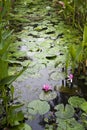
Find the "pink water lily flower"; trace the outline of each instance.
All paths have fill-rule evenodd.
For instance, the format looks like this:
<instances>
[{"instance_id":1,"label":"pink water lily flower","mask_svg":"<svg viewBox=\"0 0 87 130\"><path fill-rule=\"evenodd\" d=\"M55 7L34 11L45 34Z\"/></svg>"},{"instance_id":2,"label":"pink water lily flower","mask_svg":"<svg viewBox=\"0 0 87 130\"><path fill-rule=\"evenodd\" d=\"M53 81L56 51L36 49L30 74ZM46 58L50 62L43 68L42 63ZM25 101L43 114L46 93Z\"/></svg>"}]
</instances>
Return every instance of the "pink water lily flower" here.
<instances>
[{"instance_id":1,"label":"pink water lily flower","mask_svg":"<svg viewBox=\"0 0 87 130\"><path fill-rule=\"evenodd\" d=\"M42 88L45 92L47 92L52 90L52 87L50 85L46 84L44 84Z\"/></svg>"},{"instance_id":2,"label":"pink water lily flower","mask_svg":"<svg viewBox=\"0 0 87 130\"><path fill-rule=\"evenodd\" d=\"M72 81L74 76L72 75L74 74L70 74L68 75L68 79L71 83Z\"/></svg>"}]
</instances>

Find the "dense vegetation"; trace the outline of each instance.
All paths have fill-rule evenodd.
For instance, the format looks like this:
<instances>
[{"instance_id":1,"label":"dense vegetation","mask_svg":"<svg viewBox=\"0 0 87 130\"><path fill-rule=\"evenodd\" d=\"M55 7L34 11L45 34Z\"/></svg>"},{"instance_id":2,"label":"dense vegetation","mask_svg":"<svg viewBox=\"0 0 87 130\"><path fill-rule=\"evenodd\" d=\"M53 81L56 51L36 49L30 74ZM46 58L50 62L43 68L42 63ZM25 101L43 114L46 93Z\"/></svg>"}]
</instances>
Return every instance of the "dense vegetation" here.
<instances>
[{"instance_id":1,"label":"dense vegetation","mask_svg":"<svg viewBox=\"0 0 87 130\"><path fill-rule=\"evenodd\" d=\"M24 105L19 103L17 105L16 99L14 99L14 93L15 89L13 85L12 86L13 81L15 81L17 77L21 75L23 71L27 68L27 66L20 71L20 72L15 75L9 75L9 65L13 63L15 63L8 58L9 50L9 48L15 38L13 36L14 31L11 25L11 18L13 14L12 12L14 11L13 9L17 4L15 0L1 0L0 3L0 129L8 130L9 127L13 130L17 130L15 129L21 130L25 128L25 130L31 130L31 127L24 123L23 124L24 119L24 115L22 111L20 111L20 108ZM80 42L67 45L68 50L66 53L66 61L64 69L65 72L67 72L69 68L71 69L71 73L77 77L82 76L84 76L84 80L86 80L87 72L87 0L64 0L60 1L56 0L52 0L54 1L51 1L52 5L52 8L55 10L56 16L61 17L65 23L66 24L70 25L74 28L78 29L80 37L81 37ZM53 108L55 112L54 115L47 116L48 120L47 121L44 117L44 122L47 124L45 129L47 130L52 129L52 130L56 128L56 129L60 130L64 129L65 130L75 130L79 129L83 130L87 129L87 120L86 122L87 116L87 102L84 98L80 99L79 97L71 97L68 101L69 105L68 103L65 107L62 103ZM38 113L42 115L49 111L50 107L47 100L48 96L45 101L36 100L34 103L29 104L28 108L30 108L28 113L34 114ZM28 4L33 5L33 1L31 0L23 0L24 4L28 6ZM40 108L41 104L43 105L44 102L44 107ZM82 126L77 122L81 121ZM35 103L38 104L38 109L36 104L34 107ZM44 95L48 93L44 91ZM73 124L77 124L75 128ZM50 121L51 116L52 117L52 121ZM33 109L32 111L31 109L31 105ZM78 114L81 117L77 117ZM78 118L77 121L74 119ZM64 125L61 125L61 121L62 123ZM49 11L50 7L48 7ZM40 98L42 99L42 95ZM49 93L49 88L48 91Z\"/></svg>"}]
</instances>

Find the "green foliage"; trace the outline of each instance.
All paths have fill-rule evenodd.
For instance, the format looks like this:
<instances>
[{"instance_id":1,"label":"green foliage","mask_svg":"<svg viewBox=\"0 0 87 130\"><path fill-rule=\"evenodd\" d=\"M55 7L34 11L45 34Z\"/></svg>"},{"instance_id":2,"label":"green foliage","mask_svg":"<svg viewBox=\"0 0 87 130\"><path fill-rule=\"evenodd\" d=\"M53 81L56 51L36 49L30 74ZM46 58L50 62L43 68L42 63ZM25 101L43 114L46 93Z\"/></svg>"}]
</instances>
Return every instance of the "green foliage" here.
<instances>
[{"instance_id":1,"label":"green foliage","mask_svg":"<svg viewBox=\"0 0 87 130\"><path fill-rule=\"evenodd\" d=\"M82 70L83 74L87 73L86 72L86 67L87 53L87 26L85 23L83 35L83 38L82 43L81 41L79 45L74 44L74 43L68 46L68 50L66 54L66 67L67 69L70 65L72 68L73 73L76 67L78 70L79 75Z\"/></svg>"},{"instance_id":2,"label":"green foliage","mask_svg":"<svg viewBox=\"0 0 87 130\"><path fill-rule=\"evenodd\" d=\"M8 115L8 125L13 126L19 125L21 121L23 121L24 117L24 113L23 115L22 111L17 111L19 112L13 111L18 107L16 106L17 107L11 106L11 108L9 108ZM21 107L21 106L22 105L18 106ZM13 107L14 107L14 108L13 109Z\"/></svg>"},{"instance_id":3,"label":"green foliage","mask_svg":"<svg viewBox=\"0 0 87 130\"><path fill-rule=\"evenodd\" d=\"M85 128L73 118L69 119L67 119L63 120L59 119L59 122L57 130L79 130L77 129L81 130L85 130Z\"/></svg>"},{"instance_id":4,"label":"green foliage","mask_svg":"<svg viewBox=\"0 0 87 130\"><path fill-rule=\"evenodd\" d=\"M24 123L21 124L12 128L9 129L11 130L32 130L32 129L28 124Z\"/></svg>"},{"instance_id":5,"label":"green foliage","mask_svg":"<svg viewBox=\"0 0 87 130\"><path fill-rule=\"evenodd\" d=\"M51 91L45 92L43 90L39 96L40 100L42 100L49 101L55 99L57 97L57 93L55 91Z\"/></svg>"},{"instance_id":6,"label":"green foliage","mask_svg":"<svg viewBox=\"0 0 87 130\"><path fill-rule=\"evenodd\" d=\"M86 113L82 113L81 118L83 125L83 127L84 125L86 129L87 127L87 110Z\"/></svg>"},{"instance_id":7,"label":"green foliage","mask_svg":"<svg viewBox=\"0 0 87 130\"><path fill-rule=\"evenodd\" d=\"M1 67L0 72L0 79L1 79L7 76L8 74L8 63L7 59L8 57L7 56L9 47L11 43L11 38L10 37L12 33L12 31L7 31L9 30L5 31L7 30L2 31L3 27L0 29L1 34L0 43L0 69Z\"/></svg>"},{"instance_id":8,"label":"green foliage","mask_svg":"<svg viewBox=\"0 0 87 130\"><path fill-rule=\"evenodd\" d=\"M71 105L76 108L79 108L81 104L85 102L86 100L83 98L81 98L77 96L73 96L71 97L70 97L68 101L70 105Z\"/></svg>"},{"instance_id":9,"label":"green foliage","mask_svg":"<svg viewBox=\"0 0 87 130\"><path fill-rule=\"evenodd\" d=\"M2 20L4 18L8 19L8 13L10 12L11 8L11 0L1 0L0 3L0 19Z\"/></svg>"},{"instance_id":10,"label":"green foliage","mask_svg":"<svg viewBox=\"0 0 87 130\"><path fill-rule=\"evenodd\" d=\"M80 105L80 107L87 115L87 102L86 101L84 102Z\"/></svg>"},{"instance_id":11,"label":"green foliage","mask_svg":"<svg viewBox=\"0 0 87 130\"><path fill-rule=\"evenodd\" d=\"M49 118L52 118L52 116L50 117L49 115L48 121L45 127L46 130L52 130L50 129L55 130L53 129L60 130L79 130L77 129L81 130L85 130L87 127L87 103L85 99L83 98L81 98L77 96L73 96L68 99L69 104L63 105L65 104L59 104L54 107L55 113L55 124L54 121L52 125L52 121L50 125ZM76 118L77 116L78 114L78 119ZM76 112L79 111L78 113ZM80 121L81 123L78 122ZM56 125L56 129L55 127Z\"/></svg>"},{"instance_id":12,"label":"green foliage","mask_svg":"<svg viewBox=\"0 0 87 130\"><path fill-rule=\"evenodd\" d=\"M22 105L24 104L16 104L16 100L14 104L14 86L12 86L13 81L15 81L18 76L19 76L25 71L26 67L17 74L15 75L10 75L9 77L8 72L9 67L8 64L9 60L8 58L8 54L9 48L12 42L12 34L13 30L11 31L10 31L8 26L9 22L8 13L10 12L11 6L11 0L4 0L0 1L0 118L1 116L0 123L0 129L4 127L4 126L11 127L20 125L20 124L23 120L24 119L24 115L22 111L19 111L20 107L24 106Z\"/></svg>"},{"instance_id":13,"label":"green foliage","mask_svg":"<svg viewBox=\"0 0 87 130\"><path fill-rule=\"evenodd\" d=\"M84 42L87 47L87 24L85 24L84 28L83 39L83 44Z\"/></svg>"},{"instance_id":14,"label":"green foliage","mask_svg":"<svg viewBox=\"0 0 87 130\"><path fill-rule=\"evenodd\" d=\"M37 114L43 115L44 114L48 112L50 108L49 104L45 101L35 100L31 102L28 104L28 111L29 113L34 115Z\"/></svg>"},{"instance_id":15,"label":"green foliage","mask_svg":"<svg viewBox=\"0 0 87 130\"><path fill-rule=\"evenodd\" d=\"M74 113L75 112L73 107L72 106L67 104L64 108L64 105L62 104L60 104L58 105L54 108L58 111L55 113L58 119L68 119L72 117L73 117Z\"/></svg>"},{"instance_id":16,"label":"green foliage","mask_svg":"<svg viewBox=\"0 0 87 130\"><path fill-rule=\"evenodd\" d=\"M68 50L66 54L66 67L67 69L70 65L72 68L73 73L74 71L74 70L78 65L79 67L79 63L83 61L83 52L82 45L78 45L73 44L69 45Z\"/></svg>"},{"instance_id":17,"label":"green foliage","mask_svg":"<svg viewBox=\"0 0 87 130\"><path fill-rule=\"evenodd\" d=\"M54 5L59 8L56 9L60 9L58 13L62 13L61 14L66 21L68 23L73 25L74 26L78 27L78 30L79 28L82 32L82 27L83 29L85 22L86 24L87 18L87 0L82 1L84 0L64 0L60 1L62 2L62 4L57 1L59 0L53 0L53 5Z\"/></svg>"}]
</instances>

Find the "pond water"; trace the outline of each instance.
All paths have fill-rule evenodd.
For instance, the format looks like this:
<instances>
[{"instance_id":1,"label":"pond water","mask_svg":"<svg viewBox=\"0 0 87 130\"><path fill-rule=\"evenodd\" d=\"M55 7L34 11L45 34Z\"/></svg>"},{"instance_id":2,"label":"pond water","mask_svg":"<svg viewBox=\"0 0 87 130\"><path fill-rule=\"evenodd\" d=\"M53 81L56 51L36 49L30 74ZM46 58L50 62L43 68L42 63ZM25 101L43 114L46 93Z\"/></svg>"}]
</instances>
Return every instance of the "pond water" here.
<instances>
[{"instance_id":1,"label":"pond water","mask_svg":"<svg viewBox=\"0 0 87 130\"><path fill-rule=\"evenodd\" d=\"M65 82L66 75L63 69L65 65L65 55L67 50L67 46L68 44L72 44L73 42L78 43L79 43L80 37L78 30L74 29L71 27L65 24L59 16L55 13L55 9L52 8L52 3L47 1L45 1L37 0L37 2L33 1L35 2L23 1L17 2L14 11L14 17L12 17L11 22L15 21L13 25L12 23L12 28L14 28L15 32L14 31L15 40L14 44L10 47L10 52L13 52L8 57L12 60L16 60L14 66L10 66L10 73L12 74L17 72L21 70L21 68L26 66L29 62L30 63L27 69L14 83L15 88L15 92L16 98L18 95L18 101L25 103L24 109L28 109L26 107L29 102L35 99L39 99L39 95L42 91L43 84L47 84L51 85L53 90L57 91L57 98L53 101L55 105L59 103L63 103L66 104L68 99L71 95L78 95L83 96L87 98L86 94L87 90L82 92L82 88L81 90L79 86L80 86L77 82L73 84L75 85L71 88L66 87L66 80ZM32 126L33 130L44 130L44 124L41 123L42 117L38 114L35 119L32 121L25 121L27 122ZM82 84L83 86L83 81Z\"/></svg>"}]
</instances>

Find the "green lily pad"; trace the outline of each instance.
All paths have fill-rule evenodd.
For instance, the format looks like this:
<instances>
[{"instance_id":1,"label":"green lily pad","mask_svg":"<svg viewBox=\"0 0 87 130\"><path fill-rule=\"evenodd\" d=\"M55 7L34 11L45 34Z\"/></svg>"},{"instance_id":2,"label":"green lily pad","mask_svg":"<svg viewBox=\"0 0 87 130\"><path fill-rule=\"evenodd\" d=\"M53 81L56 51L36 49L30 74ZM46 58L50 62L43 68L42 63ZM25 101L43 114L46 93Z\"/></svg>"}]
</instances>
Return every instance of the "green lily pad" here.
<instances>
[{"instance_id":1,"label":"green lily pad","mask_svg":"<svg viewBox=\"0 0 87 130\"><path fill-rule=\"evenodd\" d=\"M12 128L9 129L11 130L32 130L32 129L28 124L24 123L21 124Z\"/></svg>"},{"instance_id":2,"label":"green lily pad","mask_svg":"<svg viewBox=\"0 0 87 130\"><path fill-rule=\"evenodd\" d=\"M81 109L87 113L87 101L83 103L80 105L80 107Z\"/></svg>"},{"instance_id":3,"label":"green lily pad","mask_svg":"<svg viewBox=\"0 0 87 130\"><path fill-rule=\"evenodd\" d=\"M48 112L50 108L49 104L45 101L35 100L31 102L28 104L28 111L29 113L34 115L37 114L43 115L44 114Z\"/></svg>"},{"instance_id":4,"label":"green lily pad","mask_svg":"<svg viewBox=\"0 0 87 130\"><path fill-rule=\"evenodd\" d=\"M68 101L70 105L71 105L76 108L77 108L83 103L86 101L84 98L81 98L77 96L74 96L70 97Z\"/></svg>"},{"instance_id":5,"label":"green lily pad","mask_svg":"<svg viewBox=\"0 0 87 130\"><path fill-rule=\"evenodd\" d=\"M16 52L12 54L12 56L18 58L22 57L26 57L26 52L20 51L18 52Z\"/></svg>"},{"instance_id":6,"label":"green lily pad","mask_svg":"<svg viewBox=\"0 0 87 130\"><path fill-rule=\"evenodd\" d=\"M72 106L67 104L64 108L64 105L62 104L57 105L55 108L57 111L55 114L56 114L57 118L64 119L68 119L73 117L74 113L75 112L73 107Z\"/></svg>"},{"instance_id":7,"label":"green lily pad","mask_svg":"<svg viewBox=\"0 0 87 130\"><path fill-rule=\"evenodd\" d=\"M37 26L37 27L33 29L36 31L41 31L45 29L47 29L47 27L43 25L39 26Z\"/></svg>"},{"instance_id":8,"label":"green lily pad","mask_svg":"<svg viewBox=\"0 0 87 130\"><path fill-rule=\"evenodd\" d=\"M50 75L51 80L52 79L55 80L59 81L57 80L64 79L65 78L64 73L63 73L56 71L54 72Z\"/></svg>"},{"instance_id":9,"label":"green lily pad","mask_svg":"<svg viewBox=\"0 0 87 130\"><path fill-rule=\"evenodd\" d=\"M39 96L40 99L42 100L49 101L55 99L57 97L57 93L55 91L51 91L45 92L43 90Z\"/></svg>"},{"instance_id":10,"label":"green lily pad","mask_svg":"<svg viewBox=\"0 0 87 130\"><path fill-rule=\"evenodd\" d=\"M79 123L73 118L65 120L62 119L59 119L58 122L58 126L57 130L85 130L85 128L83 127L84 126Z\"/></svg>"}]
</instances>

